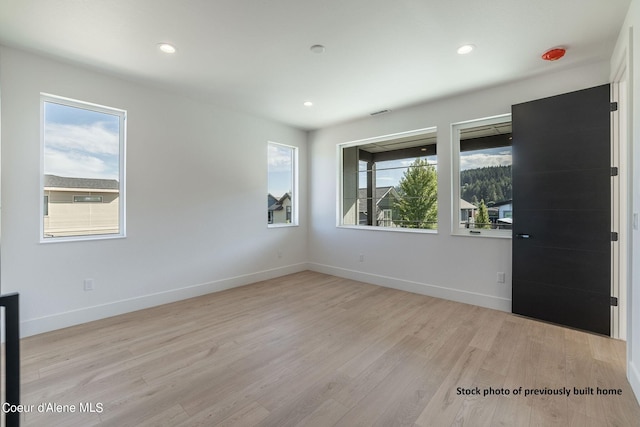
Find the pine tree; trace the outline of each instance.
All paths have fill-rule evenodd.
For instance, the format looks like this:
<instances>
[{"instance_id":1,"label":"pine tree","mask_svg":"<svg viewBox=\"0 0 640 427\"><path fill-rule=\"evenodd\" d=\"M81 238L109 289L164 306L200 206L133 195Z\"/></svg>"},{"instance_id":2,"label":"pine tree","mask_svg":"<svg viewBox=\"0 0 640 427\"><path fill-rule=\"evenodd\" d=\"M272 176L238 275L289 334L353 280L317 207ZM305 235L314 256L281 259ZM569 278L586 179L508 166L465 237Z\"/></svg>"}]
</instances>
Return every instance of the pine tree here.
<instances>
[{"instance_id":1,"label":"pine tree","mask_svg":"<svg viewBox=\"0 0 640 427\"><path fill-rule=\"evenodd\" d=\"M484 199L486 204L491 202L495 203L512 199L511 174L511 166L496 166L494 167L485 167L461 171L460 176L461 194L461 198L472 203L477 206L477 200Z\"/></svg>"},{"instance_id":2,"label":"pine tree","mask_svg":"<svg viewBox=\"0 0 640 427\"><path fill-rule=\"evenodd\" d=\"M437 224L437 175L435 167L427 163L427 161L417 158L405 172L398 186L398 192L400 196L400 200L395 203L395 207L398 211L399 215L400 224L405 227L412 228L436 228Z\"/></svg>"},{"instance_id":3,"label":"pine tree","mask_svg":"<svg viewBox=\"0 0 640 427\"><path fill-rule=\"evenodd\" d=\"M490 228L490 223L487 206L485 204L484 199L482 199L478 208L478 212L475 219L475 224L476 224L475 228L485 229Z\"/></svg>"}]
</instances>

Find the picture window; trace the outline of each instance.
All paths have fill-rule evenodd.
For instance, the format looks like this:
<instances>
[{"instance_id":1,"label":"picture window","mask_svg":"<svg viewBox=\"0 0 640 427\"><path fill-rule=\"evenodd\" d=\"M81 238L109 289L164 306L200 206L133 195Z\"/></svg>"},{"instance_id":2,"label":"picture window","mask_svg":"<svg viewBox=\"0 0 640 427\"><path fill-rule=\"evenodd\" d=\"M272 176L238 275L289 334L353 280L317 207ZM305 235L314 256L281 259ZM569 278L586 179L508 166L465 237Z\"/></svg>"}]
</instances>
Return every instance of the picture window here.
<instances>
[{"instance_id":1,"label":"picture window","mask_svg":"<svg viewBox=\"0 0 640 427\"><path fill-rule=\"evenodd\" d=\"M409 231L437 230L438 222L437 141L436 128L429 128L352 143L340 144L339 149L341 172L341 205L339 211L339 225L344 226L371 227Z\"/></svg>"}]
</instances>

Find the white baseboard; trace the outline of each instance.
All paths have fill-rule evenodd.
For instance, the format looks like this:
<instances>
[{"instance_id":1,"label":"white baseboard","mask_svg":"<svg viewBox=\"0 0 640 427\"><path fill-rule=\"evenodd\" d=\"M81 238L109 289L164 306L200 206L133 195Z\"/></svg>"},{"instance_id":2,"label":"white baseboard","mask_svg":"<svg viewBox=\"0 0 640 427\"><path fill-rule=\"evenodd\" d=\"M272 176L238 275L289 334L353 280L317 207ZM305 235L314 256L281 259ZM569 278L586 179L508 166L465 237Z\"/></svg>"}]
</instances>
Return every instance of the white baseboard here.
<instances>
[{"instance_id":1,"label":"white baseboard","mask_svg":"<svg viewBox=\"0 0 640 427\"><path fill-rule=\"evenodd\" d=\"M242 286L298 272L309 270L307 262L218 280L210 282L157 293L74 310L43 317L25 320L20 323L20 337L25 337L84 323L156 306Z\"/></svg>"},{"instance_id":2,"label":"white baseboard","mask_svg":"<svg viewBox=\"0 0 640 427\"><path fill-rule=\"evenodd\" d=\"M629 361L628 365L627 374L628 379L632 389L639 404L640 404L640 371L639 367L634 364L633 361Z\"/></svg>"},{"instance_id":3,"label":"white baseboard","mask_svg":"<svg viewBox=\"0 0 640 427\"><path fill-rule=\"evenodd\" d=\"M336 267L314 263L308 263L308 269L319 272L336 276L373 284L381 286L405 291L479 306L507 312L511 312L511 299L503 298L456 289L442 287L401 279Z\"/></svg>"}]
</instances>

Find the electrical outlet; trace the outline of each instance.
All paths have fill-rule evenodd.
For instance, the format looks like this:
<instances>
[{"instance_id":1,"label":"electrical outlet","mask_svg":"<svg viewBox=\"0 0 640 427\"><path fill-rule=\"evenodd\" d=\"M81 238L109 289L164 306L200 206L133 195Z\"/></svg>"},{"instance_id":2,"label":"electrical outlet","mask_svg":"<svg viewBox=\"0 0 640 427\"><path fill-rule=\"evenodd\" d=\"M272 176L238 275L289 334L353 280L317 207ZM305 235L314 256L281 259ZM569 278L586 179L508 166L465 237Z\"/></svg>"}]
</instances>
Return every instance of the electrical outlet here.
<instances>
[{"instance_id":1,"label":"electrical outlet","mask_svg":"<svg viewBox=\"0 0 640 427\"><path fill-rule=\"evenodd\" d=\"M497 275L497 282L503 284L501 283L505 283L505 273L503 272L498 272Z\"/></svg>"},{"instance_id":2,"label":"electrical outlet","mask_svg":"<svg viewBox=\"0 0 640 427\"><path fill-rule=\"evenodd\" d=\"M364 254L361 253L359 256L359 262L364 262Z\"/></svg>"},{"instance_id":3,"label":"electrical outlet","mask_svg":"<svg viewBox=\"0 0 640 427\"><path fill-rule=\"evenodd\" d=\"M277 251L277 256L279 259L282 258L283 254L284 253L280 250Z\"/></svg>"},{"instance_id":4,"label":"electrical outlet","mask_svg":"<svg viewBox=\"0 0 640 427\"><path fill-rule=\"evenodd\" d=\"M84 290L86 291L90 291L94 290L94 280L92 279L85 279L84 282Z\"/></svg>"}]
</instances>

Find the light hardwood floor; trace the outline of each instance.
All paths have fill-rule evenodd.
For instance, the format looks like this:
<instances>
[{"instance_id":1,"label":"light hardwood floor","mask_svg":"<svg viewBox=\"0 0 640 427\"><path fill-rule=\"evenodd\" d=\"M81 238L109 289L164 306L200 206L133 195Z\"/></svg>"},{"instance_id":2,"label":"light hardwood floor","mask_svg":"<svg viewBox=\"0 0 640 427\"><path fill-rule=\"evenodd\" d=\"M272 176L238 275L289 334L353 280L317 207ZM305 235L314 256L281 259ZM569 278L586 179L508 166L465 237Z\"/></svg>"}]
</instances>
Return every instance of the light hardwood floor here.
<instances>
[{"instance_id":1,"label":"light hardwood floor","mask_svg":"<svg viewBox=\"0 0 640 427\"><path fill-rule=\"evenodd\" d=\"M36 406L36 413L24 414L24 426L88 426L101 424L112 426L451 426L640 426L640 408L625 377L625 346L623 342L522 318L506 313L370 285L313 272L302 273L31 337L22 340L23 404ZM457 389L522 389L522 395L496 396L458 395ZM76 405L76 413L37 413L39 403ZM525 390L563 388L571 389L572 396L524 396ZM622 389L622 395L573 395L574 388ZM80 413L79 403L103 404L102 413Z\"/></svg>"}]
</instances>

